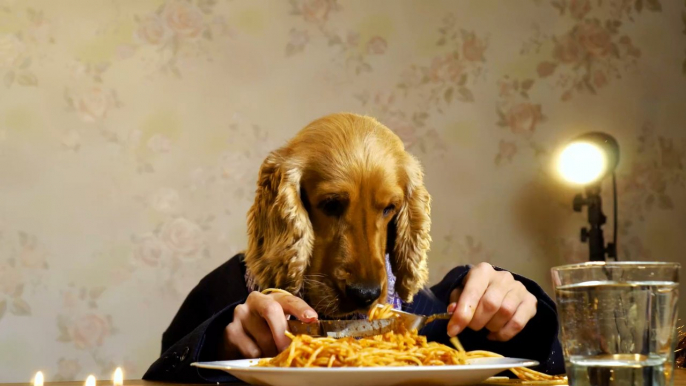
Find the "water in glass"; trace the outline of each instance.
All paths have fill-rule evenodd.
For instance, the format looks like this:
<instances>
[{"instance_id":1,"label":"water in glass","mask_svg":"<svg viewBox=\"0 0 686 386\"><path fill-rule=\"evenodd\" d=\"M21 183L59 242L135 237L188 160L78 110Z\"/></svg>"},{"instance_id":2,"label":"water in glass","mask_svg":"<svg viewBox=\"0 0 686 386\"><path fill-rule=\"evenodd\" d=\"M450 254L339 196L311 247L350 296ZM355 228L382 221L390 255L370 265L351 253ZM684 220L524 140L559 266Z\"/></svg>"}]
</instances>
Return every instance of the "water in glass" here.
<instances>
[{"instance_id":1,"label":"water in glass","mask_svg":"<svg viewBox=\"0 0 686 386\"><path fill-rule=\"evenodd\" d=\"M672 382L674 354L676 313L678 293L677 283L670 281L610 281L603 280L581 282L556 286L556 293L567 372L571 385L578 386L669 386Z\"/></svg>"}]
</instances>

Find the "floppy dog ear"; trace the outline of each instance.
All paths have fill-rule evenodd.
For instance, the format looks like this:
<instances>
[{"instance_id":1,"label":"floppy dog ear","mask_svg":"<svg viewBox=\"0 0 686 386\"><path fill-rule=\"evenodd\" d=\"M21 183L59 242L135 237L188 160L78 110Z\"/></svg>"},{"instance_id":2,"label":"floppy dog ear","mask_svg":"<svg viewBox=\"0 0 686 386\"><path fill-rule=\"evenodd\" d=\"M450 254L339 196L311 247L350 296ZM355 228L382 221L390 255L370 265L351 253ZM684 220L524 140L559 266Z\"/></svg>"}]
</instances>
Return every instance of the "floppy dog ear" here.
<instances>
[{"instance_id":1,"label":"floppy dog ear","mask_svg":"<svg viewBox=\"0 0 686 386\"><path fill-rule=\"evenodd\" d=\"M430 248L431 239L430 234L430 210L431 198L423 183L423 173L419 162L409 154L404 168L405 178L405 199L399 211L389 226L387 248L390 255L391 266L396 279L395 290L404 302L411 302L414 295L424 286L428 279L427 253Z\"/></svg>"},{"instance_id":2,"label":"floppy dog ear","mask_svg":"<svg viewBox=\"0 0 686 386\"><path fill-rule=\"evenodd\" d=\"M302 172L295 162L289 162L276 150L266 158L260 169L254 203L248 213L248 248L245 254L246 267L254 277L259 288L275 287L284 289L297 295L302 289L304 272L308 264L313 248L314 234L307 212L302 203L300 195L300 181Z\"/></svg>"}]
</instances>

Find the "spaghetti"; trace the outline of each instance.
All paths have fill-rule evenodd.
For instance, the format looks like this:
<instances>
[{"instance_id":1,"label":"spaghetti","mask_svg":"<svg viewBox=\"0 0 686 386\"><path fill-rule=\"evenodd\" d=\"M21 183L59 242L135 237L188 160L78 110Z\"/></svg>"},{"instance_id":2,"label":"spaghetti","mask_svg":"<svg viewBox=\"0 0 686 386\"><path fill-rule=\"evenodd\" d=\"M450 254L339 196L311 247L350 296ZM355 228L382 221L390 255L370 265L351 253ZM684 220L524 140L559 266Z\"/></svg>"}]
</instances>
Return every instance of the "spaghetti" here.
<instances>
[{"instance_id":1,"label":"spaghetti","mask_svg":"<svg viewBox=\"0 0 686 386\"><path fill-rule=\"evenodd\" d=\"M397 317L397 314L394 312L391 304L387 304L380 308L378 307L372 307L368 315L368 320L373 321L373 320L386 319Z\"/></svg>"},{"instance_id":2,"label":"spaghetti","mask_svg":"<svg viewBox=\"0 0 686 386\"><path fill-rule=\"evenodd\" d=\"M272 359L263 359L256 365L263 367L367 367L390 366L421 366L454 365L465 364L464 357L457 351L440 343L432 342L427 342L426 337L418 335L415 331L400 333L390 332L368 338L357 339L350 337L336 339L327 337L313 337L306 335L295 335L285 332L293 341L288 348Z\"/></svg>"},{"instance_id":3,"label":"spaghetti","mask_svg":"<svg viewBox=\"0 0 686 386\"><path fill-rule=\"evenodd\" d=\"M294 335L287 331L286 334L292 341L288 348L273 358L262 359L255 366L262 367L367 367L392 366L426 366L463 365L480 358L503 358L498 354L487 351L466 351L457 337L452 337L450 341L454 348L435 342L427 342L426 337L417 334L417 330L409 331L390 332L372 337L357 339L350 337L336 339L328 337L314 337L307 335ZM502 377L492 378L486 383L505 385L520 384L567 385L567 376L553 376L522 367L509 370L519 379L510 379ZM368 316L370 321L398 316L389 305L379 308L373 307ZM263 292L282 292L282 290L267 289Z\"/></svg>"}]
</instances>

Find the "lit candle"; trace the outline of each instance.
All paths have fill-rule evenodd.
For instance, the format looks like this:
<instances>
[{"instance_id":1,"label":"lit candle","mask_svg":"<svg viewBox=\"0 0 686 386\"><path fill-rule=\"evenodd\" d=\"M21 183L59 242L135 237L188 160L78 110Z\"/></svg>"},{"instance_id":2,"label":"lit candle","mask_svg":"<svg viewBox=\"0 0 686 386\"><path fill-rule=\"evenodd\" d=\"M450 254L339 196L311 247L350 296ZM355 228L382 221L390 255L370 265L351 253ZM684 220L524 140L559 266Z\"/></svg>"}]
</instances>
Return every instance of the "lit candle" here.
<instances>
[{"instance_id":1,"label":"lit candle","mask_svg":"<svg viewBox=\"0 0 686 386\"><path fill-rule=\"evenodd\" d=\"M38 371L35 376L34 378L33 385L36 386L43 386L44 382L44 377L42 372L40 371Z\"/></svg>"},{"instance_id":2,"label":"lit candle","mask_svg":"<svg viewBox=\"0 0 686 386\"><path fill-rule=\"evenodd\" d=\"M86 380L85 385L86 386L96 386L96 380L94 376L93 375L89 375Z\"/></svg>"},{"instance_id":3,"label":"lit candle","mask_svg":"<svg viewBox=\"0 0 686 386\"><path fill-rule=\"evenodd\" d=\"M122 369L118 367L115 371L113 377L113 385L116 386L122 386L123 384L124 379L123 377L123 373Z\"/></svg>"}]
</instances>

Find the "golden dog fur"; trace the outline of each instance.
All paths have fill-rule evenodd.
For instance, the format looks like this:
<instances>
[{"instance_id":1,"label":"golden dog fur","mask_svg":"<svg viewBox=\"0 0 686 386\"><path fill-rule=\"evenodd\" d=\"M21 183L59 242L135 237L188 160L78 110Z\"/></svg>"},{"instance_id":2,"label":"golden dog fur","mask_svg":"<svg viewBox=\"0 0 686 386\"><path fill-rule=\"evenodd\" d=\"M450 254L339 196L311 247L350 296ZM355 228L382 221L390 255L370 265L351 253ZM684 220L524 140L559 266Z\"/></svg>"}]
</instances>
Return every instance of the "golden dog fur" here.
<instances>
[{"instance_id":1,"label":"golden dog fur","mask_svg":"<svg viewBox=\"0 0 686 386\"><path fill-rule=\"evenodd\" d=\"M418 161L404 149L402 141L391 131L373 118L346 113L327 116L309 124L284 146L270 153L260 168L255 201L248 214L248 248L245 255L246 266L261 288L278 287L300 295L321 314L338 316L358 311L345 302L345 286L356 283L380 285L382 289L379 301L384 301L386 296L385 254L389 252L392 271L397 278L395 290L402 299L409 302L425 284L428 278L427 255L430 245L430 196L424 186L422 169Z\"/></svg>"}]
</instances>

